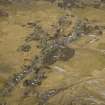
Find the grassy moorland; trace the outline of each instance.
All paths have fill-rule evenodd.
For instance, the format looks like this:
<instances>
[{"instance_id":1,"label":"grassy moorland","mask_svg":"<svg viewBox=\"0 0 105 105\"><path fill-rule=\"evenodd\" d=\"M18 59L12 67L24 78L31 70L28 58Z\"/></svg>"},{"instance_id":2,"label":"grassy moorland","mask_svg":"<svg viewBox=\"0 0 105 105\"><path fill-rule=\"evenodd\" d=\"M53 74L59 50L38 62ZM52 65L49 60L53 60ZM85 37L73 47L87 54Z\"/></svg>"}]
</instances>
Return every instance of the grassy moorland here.
<instances>
[{"instance_id":1,"label":"grassy moorland","mask_svg":"<svg viewBox=\"0 0 105 105\"><path fill-rule=\"evenodd\" d=\"M103 30L103 35L101 35L97 36L97 40L92 42L93 38L90 36L83 36L78 39L69 45L71 47L75 49L75 55L70 60L63 62L65 61L59 61L52 65L48 68L47 77L40 86L36 88L32 87L24 87L22 83L22 81L18 84L12 92L10 96L2 97L0 97L0 101L2 104L2 101L6 101L8 103L5 105L37 105L37 104L39 100L36 96L35 92L39 91L43 93L43 92L49 90L47 89L51 89L58 88L68 86L68 88L50 99L46 105L105 105L105 75L104 77L105 71L105 52L104 54L105 46L105 33ZM59 8L55 5L47 2L39 2L37 3L33 3L33 5L28 7L27 6L19 7L19 5L14 5L16 6L10 5L0 5L0 9L3 9L7 11L9 15L8 17L1 16L0 19L0 88L3 88L4 85L8 79L9 78L14 74L22 71L22 66L25 65L29 64L32 59L35 55L38 55L40 51L41 50L37 48L38 43L37 41L33 42L30 42L32 49L28 52L20 52L16 49L20 46L25 43L24 41L27 36L32 32L32 28L29 28L26 24L29 22L38 22L43 28L45 30L53 34L53 30L51 29L51 25L56 24L56 23L60 17L65 15L66 13L73 14L75 19L75 17L79 17L81 19L87 18L91 22L100 24L104 25L105 23L105 14L103 9L89 8L90 7L82 9L80 8L75 8L71 10L66 10ZM34 77L34 74L30 74L23 80L28 79ZM27 90L31 91L29 96L25 97L24 94Z\"/></svg>"}]
</instances>

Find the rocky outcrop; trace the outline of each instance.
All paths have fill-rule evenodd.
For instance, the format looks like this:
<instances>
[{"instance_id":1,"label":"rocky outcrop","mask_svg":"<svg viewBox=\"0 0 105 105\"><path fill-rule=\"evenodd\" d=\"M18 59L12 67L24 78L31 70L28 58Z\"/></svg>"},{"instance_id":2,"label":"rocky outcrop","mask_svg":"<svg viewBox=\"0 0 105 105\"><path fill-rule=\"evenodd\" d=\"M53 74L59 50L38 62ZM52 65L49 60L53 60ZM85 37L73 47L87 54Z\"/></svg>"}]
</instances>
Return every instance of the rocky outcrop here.
<instances>
[{"instance_id":1,"label":"rocky outcrop","mask_svg":"<svg viewBox=\"0 0 105 105\"><path fill-rule=\"evenodd\" d=\"M13 4L18 4L27 5L25 4L29 5L31 3L33 3L31 2L35 0L0 0L0 3L6 4L6 3L10 4L8 3Z\"/></svg>"},{"instance_id":2,"label":"rocky outcrop","mask_svg":"<svg viewBox=\"0 0 105 105\"><path fill-rule=\"evenodd\" d=\"M100 7L104 7L105 5L105 0L0 0L0 4L2 2L6 3L19 4L25 4L26 5L27 4L28 5L32 3L34 1L48 1L48 2L57 4L59 7L66 8L79 7L89 6L98 7L96 8Z\"/></svg>"},{"instance_id":3,"label":"rocky outcrop","mask_svg":"<svg viewBox=\"0 0 105 105\"><path fill-rule=\"evenodd\" d=\"M101 7L105 6L105 1L103 0L61 0L63 1L59 0L58 2L58 6L65 8L78 7L91 6L96 7L99 8L97 7Z\"/></svg>"}]
</instances>

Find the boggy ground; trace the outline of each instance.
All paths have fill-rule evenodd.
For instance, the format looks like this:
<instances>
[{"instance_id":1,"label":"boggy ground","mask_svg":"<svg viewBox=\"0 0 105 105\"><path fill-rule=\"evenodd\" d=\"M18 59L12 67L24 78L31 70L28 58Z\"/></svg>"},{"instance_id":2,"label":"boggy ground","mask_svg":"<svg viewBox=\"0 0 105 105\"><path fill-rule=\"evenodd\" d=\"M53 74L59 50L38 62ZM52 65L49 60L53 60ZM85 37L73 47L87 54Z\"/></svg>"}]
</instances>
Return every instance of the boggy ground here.
<instances>
[{"instance_id":1,"label":"boggy ground","mask_svg":"<svg viewBox=\"0 0 105 105\"><path fill-rule=\"evenodd\" d=\"M52 65L50 65L50 68L45 68L47 69L47 74L47 78L45 78L40 86L36 87L24 87L23 84L23 79L15 88L11 93L11 95L5 97L1 95L0 99L1 105L3 105L7 103L7 105L38 105L39 101L41 105L43 105L43 101L44 99L44 104L49 105L105 105L105 88L104 90L105 84L104 85L105 80L105 76L104 78L105 72L105 37L104 30L102 35L97 35L96 40L94 40L94 36L90 35L90 36L85 35L79 38L70 44L69 46L75 49L75 54L70 60L66 61L58 61ZM10 5L6 5L6 7L3 5L0 6L0 8L5 10L8 12L9 16L5 17L6 16L1 16L0 19L0 88L2 89L7 80L14 74L22 71L22 66L25 65L29 64L32 59L34 56L39 54L40 50L41 49L37 48L38 42L36 41L30 43L32 48L29 52L21 52L17 50L19 46L23 45L25 43L24 41L27 36L32 32L32 28L29 28L26 24L29 22L38 22L42 26L44 30L48 31L49 33L53 33L52 28L51 30L51 25L56 23L60 17L65 15L66 13L75 15L72 20L74 25L75 19L76 21L75 17L79 17L81 19L88 18L94 25L94 23L98 24L103 25L105 24L105 16L104 9L88 8L81 9L75 8L71 10L66 10L58 8L58 7L47 2L38 2L37 4L35 3L30 7L22 7ZM49 89L53 89L52 91L52 95L47 101L43 98L44 94L46 96L47 92L45 92L51 90ZM29 79L34 77L33 73L29 74L24 80ZM53 92L58 89L59 91L60 87L61 89L57 94L53 95ZM29 92L28 96L23 94L28 91L30 91ZM39 94L35 94L38 93L42 95L36 96ZM44 71L46 71L46 70L42 69ZM72 30L72 26L71 29L69 30Z\"/></svg>"}]
</instances>

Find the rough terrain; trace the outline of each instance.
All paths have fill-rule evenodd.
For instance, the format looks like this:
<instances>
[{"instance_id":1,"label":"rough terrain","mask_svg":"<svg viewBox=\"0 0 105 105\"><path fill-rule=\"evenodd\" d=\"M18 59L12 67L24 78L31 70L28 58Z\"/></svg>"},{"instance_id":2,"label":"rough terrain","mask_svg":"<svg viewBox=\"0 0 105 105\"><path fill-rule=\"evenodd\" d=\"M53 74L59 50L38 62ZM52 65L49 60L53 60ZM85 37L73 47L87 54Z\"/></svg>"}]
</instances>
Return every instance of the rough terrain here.
<instances>
[{"instance_id":1,"label":"rough terrain","mask_svg":"<svg viewBox=\"0 0 105 105\"><path fill-rule=\"evenodd\" d=\"M88 0L66 0L62 1L42 0L35 1L23 0L0 0L0 105L105 105L105 42L105 14L104 1L100 0L91 0L91 2ZM70 5L67 3L70 2Z\"/></svg>"}]
</instances>

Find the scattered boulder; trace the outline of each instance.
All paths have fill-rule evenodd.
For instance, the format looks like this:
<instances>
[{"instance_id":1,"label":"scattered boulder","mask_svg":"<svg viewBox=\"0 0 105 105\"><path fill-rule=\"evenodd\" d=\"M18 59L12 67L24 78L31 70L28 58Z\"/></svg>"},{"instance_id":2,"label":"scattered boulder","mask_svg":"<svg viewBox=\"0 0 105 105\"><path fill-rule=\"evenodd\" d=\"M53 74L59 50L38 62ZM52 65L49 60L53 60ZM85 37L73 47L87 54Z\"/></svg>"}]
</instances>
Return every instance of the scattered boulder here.
<instances>
[{"instance_id":1,"label":"scattered boulder","mask_svg":"<svg viewBox=\"0 0 105 105\"><path fill-rule=\"evenodd\" d=\"M27 44L25 44L21 46L20 47L18 50L18 51L29 52L31 48L31 46Z\"/></svg>"},{"instance_id":2,"label":"scattered boulder","mask_svg":"<svg viewBox=\"0 0 105 105\"><path fill-rule=\"evenodd\" d=\"M39 80L25 80L23 84L25 86L36 86L41 85L41 81Z\"/></svg>"}]
</instances>

